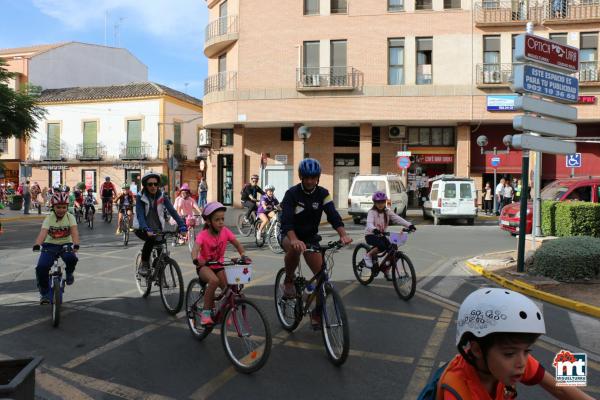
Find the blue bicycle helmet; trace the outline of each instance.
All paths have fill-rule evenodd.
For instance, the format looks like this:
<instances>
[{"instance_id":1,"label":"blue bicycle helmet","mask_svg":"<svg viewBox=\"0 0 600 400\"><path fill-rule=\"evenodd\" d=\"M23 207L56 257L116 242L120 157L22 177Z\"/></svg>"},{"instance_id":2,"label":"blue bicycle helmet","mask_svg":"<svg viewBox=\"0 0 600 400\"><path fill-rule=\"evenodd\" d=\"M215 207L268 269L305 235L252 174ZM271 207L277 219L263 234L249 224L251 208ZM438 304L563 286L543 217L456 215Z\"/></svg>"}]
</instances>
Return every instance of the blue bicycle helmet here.
<instances>
[{"instance_id":1,"label":"blue bicycle helmet","mask_svg":"<svg viewBox=\"0 0 600 400\"><path fill-rule=\"evenodd\" d=\"M310 158L306 158L301 161L299 165L298 172L301 177L317 177L321 175L321 168L320 164L316 159Z\"/></svg>"}]
</instances>

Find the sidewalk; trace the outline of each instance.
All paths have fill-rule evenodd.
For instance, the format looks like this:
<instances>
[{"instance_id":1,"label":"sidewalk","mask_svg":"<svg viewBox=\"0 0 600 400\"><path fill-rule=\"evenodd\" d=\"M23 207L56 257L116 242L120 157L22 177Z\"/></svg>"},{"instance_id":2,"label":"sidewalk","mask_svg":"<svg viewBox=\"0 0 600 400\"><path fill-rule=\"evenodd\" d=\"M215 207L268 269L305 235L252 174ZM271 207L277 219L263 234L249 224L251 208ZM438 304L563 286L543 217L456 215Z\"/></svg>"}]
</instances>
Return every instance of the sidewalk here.
<instances>
[{"instance_id":1,"label":"sidewalk","mask_svg":"<svg viewBox=\"0 0 600 400\"><path fill-rule=\"evenodd\" d=\"M22 210L17 211L15 210L11 210L7 207L0 211L0 222L2 223L7 222L11 222L23 220L30 220L28 219L36 220L43 219L49 213L43 209L41 214L38 214L36 209L31 209L29 215L24 215Z\"/></svg>"},{"instance_id":2,"label":"sidewalk","mask_svg":"<svg viewBox=\"0 0 600 400\"><path fill-rule=\"evenodd\" d=\"M544 277L531 275L517 272L516 267L516 251L509 251L482 255L465 261L465 266L474 272L504 287L547 302L585 314L600 318L600 281L585 283L570 283L560 282Z\"/></svg>"}]
</instances>

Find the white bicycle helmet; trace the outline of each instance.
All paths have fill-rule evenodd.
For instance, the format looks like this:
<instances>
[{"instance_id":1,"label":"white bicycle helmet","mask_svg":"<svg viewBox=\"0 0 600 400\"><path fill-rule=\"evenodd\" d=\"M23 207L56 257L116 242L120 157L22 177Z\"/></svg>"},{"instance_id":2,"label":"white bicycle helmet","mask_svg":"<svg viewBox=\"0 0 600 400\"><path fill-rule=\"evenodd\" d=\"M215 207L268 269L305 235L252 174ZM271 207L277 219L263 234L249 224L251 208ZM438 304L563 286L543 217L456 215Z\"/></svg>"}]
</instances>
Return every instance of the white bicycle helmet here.
<instances>
[{"instance_id":1,"label":"white bicycle helmet","mask_svg":"<svg viewBox=\"0 0 600 400\"><path fill-rule=\"evenodd\" d=\"M274 186L269 184L270 185L266 185L264 189L265 191L272 190L270 191L275 191L275 187Z\"/></svg>"},{"instance_id":2,"label":"white bicycle helmet","mask_svg":"<svg viewBox=\"0 0 600 400\"><path fill-rule=\"evenodd\" d=\"M545 322L541 311L534 302L522 294L502 288L483 288L475 291L465 298L458 311L456 343L458 347L461 343L466 332L471 332L475 337L482 338L493 333L522 333L545 334Z\"/></svg>"}]
</instances>

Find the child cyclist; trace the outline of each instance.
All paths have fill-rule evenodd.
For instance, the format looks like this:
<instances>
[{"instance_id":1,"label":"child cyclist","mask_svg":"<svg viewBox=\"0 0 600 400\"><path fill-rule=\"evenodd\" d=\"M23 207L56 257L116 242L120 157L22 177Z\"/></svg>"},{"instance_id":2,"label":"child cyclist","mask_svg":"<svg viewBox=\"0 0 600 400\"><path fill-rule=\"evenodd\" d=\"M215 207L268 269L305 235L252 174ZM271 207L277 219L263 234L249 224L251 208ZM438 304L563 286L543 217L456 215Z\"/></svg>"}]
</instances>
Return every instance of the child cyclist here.
<instances>
[{"instance_id":1,"label":"child cyclist","mask_svg":"<svg viewBox=\"0 0 600 400\"><path fill-rule=\"evenodd\" d=\"M175 210L182 218L186 223L188 229L195 218L195 214L200 216L203 212L191 196L189 185L185 182L180 189L180 195L176 199L174 205ZM179 238L179 244L183 244L184 242L183 238ZM170 222L174 224L174 221Z\"/></svg>"},{"instance_id":2,"label":"child cyclist","mask_svg":"<svg viewBox=\"0 0 600 400\"><path fill-rule=\"evenodd\" d=\"M386 203L388 199L386 193L377 190L372 197L373 205L372 209L368 211L365 233L366 243L374 247L364 256L364 261L367 268L373 268L373 259L377 254L387 250L390 244L388 239L383 235L386 231L389 224L392 223L404 226L411 231L416 231L416 227L411 223L405 220L386 207Z\"/></svg>"},{"instance_id":3,"label":"child cyclist","mask_svg":"<svg viewBox=\"0 0 600 400\"><path fill-rule=\"evenodd\" d=\"M195 244L192 250L192 258L193 262L196 266L199 278L207 284L204 296L204 305L201 317L201 325L213 325L212 312L214 305L214 294L219 285L222 289L227 285L227 281L224 269L221 265L205 265L209 261L215 261L223 263L227 244L230 243L236 248L242 259L249 263L250 259L245 256L245 251L243 247L232 232L225 225L224 217L227 208L218 202L211 202L205 206L202 216L205 222L204 229L197 235Z\"/></svg>"},{"instance_id":4,"label":"child cyclist","mask_svg":"<svg viewBox=\"0 0 600 400\"><path fill-rule=\"evenodd\" d=\"M96 205L97 201L92 188L91 187L87 189L87 193L85 197L84 198L83 202L85 209L85 217L87 220L88 213L92 213L93 214L95 213L95 209L94 205Z\"/></svg>"},{"instance_id":5,"label":"child cyclist","mask_svg":"<svg viewBox=\"0 0 600 400\"><path fill-rule=\"evenodd\" d=\"M267 185L264 189L266 194L262 195L260 201L257 212L258 216L261 221L259 228L256 233L258 238L260 238L262 234L262 231L269 221L269 219L275 216L274 209L279 206L279 202L274 195L275 187L272 185Z\"/></svg>"},{"instance_id":6,"label":"child cyclist","mask_svg":"<svg viewBox=\"0 0 600 400\"><path fill-rule=\"evenodd\" d=\"M36 239L33 251L40 251L40 245L43 251L39 258L36 268L37 283L40 293L40 304L47 304L50 302L49 283L49 271L54 262L56 254L58 254L65 245L72 245L73 251L62 253L61 258L65 262L66 284L71 285L74 281L73 273L78 260L74 253L79 249L79 235L75 217L67 211L69 200L69 194L64 192L58 192L53 194L51 200L52 212L44 219L41 230Z\"/></svg>"},{"instance_id":7,"label":"child cyclist","mask_svg":"<svg viewBox=\"0 0 600 400\"><path fill-rule=\"evenodd\" d=\"M125 182L122 186L122 192L117 196L116 201L118 208L118 217L116 234L118 235L122 233L121 230L121 222L123 218L123 213L127 212L129 219L129 229L132 230L133 218L134 196L130 189L130 185Z\"/></svg>"},{"instance_id":8,"label":"child cyclist","mask_svg":"<svg viewBox=\"0 0 600 400\"><path fill-rule=\"evenodd\" d=\"M458 312L456 342L459 353L448 365L443 372L437 385L437 399L450 400L470 399L475 400L508 400L517 398L516 383L520 382L526 385L539 385L557 399L591 400L592 398L577 388L570 386L557 386L554 378L530 353L530 349L540 335L545 334L545 323L542 313L535 303L523 295L503 288L481 288L472 293L463 301Z\"/></svg>"}]
</instances>

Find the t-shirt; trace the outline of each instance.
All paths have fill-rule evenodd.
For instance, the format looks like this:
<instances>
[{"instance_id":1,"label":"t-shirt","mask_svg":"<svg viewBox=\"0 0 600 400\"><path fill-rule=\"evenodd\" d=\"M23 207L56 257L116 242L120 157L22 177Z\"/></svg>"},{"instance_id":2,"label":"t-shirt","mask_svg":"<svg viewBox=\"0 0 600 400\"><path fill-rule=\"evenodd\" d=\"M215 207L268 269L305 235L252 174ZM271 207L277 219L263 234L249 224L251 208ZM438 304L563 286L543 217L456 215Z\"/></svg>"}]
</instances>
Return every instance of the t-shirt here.
<instances>
[{"instance_id":1,"label":"t-shirt","mask_svg":"<svg viewBox=\"0 0 600 400\"><path fill-rule=\"evenodd\" d=\"M104 182L101 187L101 194L103 198L106 198L111 197L116 193L116 189L115 185L111 182Z\"/></svg>"},{"instance_id":2,"label":"t-shirt","mask_svg":"<svg viewBox=\"0 0 600 400\"><path fill-rule=\"evenodd\" d=\"M500 183L496 186L495 193L495 194L499 196L503 196L503 192L504 186L502 183Z\"/></svg>"},{"instance_id":3,"label":"t-shirt","mask_svg":"<svg viewBox=\"0 0 600 400\"><path fill-rule=\"evenodd\" d=\"M224 261L224 256L226 249L228 243L233 241L237 238L227 227L223 227L218 235L214 235L208 228L203 230L196 236L196 242L200 248L199 259L206 261L217 261L221 263ZM219 265L209 266L214 269L222 268Z\"/></svg>"},{"instance_id":4,"label":"t-shirt","mask_svg":"<svg viewBox=\"0 0 600 400\"><path fill-rule=\"evenodd\" d=\"M191 196L188 196L185 200L184 198L180 196L175 201L174 207L177 211L180 207L181 208L184 216L193 216L194 214L195 207L193 206L196 204L194 200Z\"/></svg>"},{"instance_id":5,"label":"t-shirt","mask_svg":"<svg viewBox=\"0 0 600 400\"><path fill-rule=\"evenodd\" d=\"M61 245L72 243L71 231L72 227L78 225L75 218L72 214L66 213L59 222L57 219L55 213L50 213L44 220L42 226L43 229L48 229L48 234L43 242L45 243Z\"/></svg>"},{"instance_id":6,"label":"t-shirt","mask_svg":"<svg viewBox=\"0 0 600 400\"><path fill-rule=\"evenodd\" d=\"M279 205L279 201L275 198L275 196L270 197L266 194L261 197L257 212L260 213L266 213L272 211L275 207L275 206ZM267 207L263 207L263 203L265 206Z\"/></svg>"},{"instance_id":7,"label":"t-shirt","mask_svg":"<svg viewBox=\"0 0 600 400\"><path fill-rule=\"evenodd\" d=\"M251 196L255 199L259 199L258 193L259 194L263 195L264 193L262 189L257 185L247 185L243 190L241 198L242 201L249 201Z\"/></svg>"},{"instance_id":8,"label":"t-shirt","mask_svg":"<svg viewBox=\"0 0 600 400\"><path fill-rule=\"evenodd\" d=\"M87 194L84 199L84 204L87 205L91 205L95 204L96 200L95 201L95 196L92 194Z\"/></svg>"},{"instance_id":9,"label":"t-shirt","mask_svg":"<svg viewBox=\"0 0 600 400\"><path fill-rule=\"evenodd\" d=\"M481 382L475 368L464 359L462 355L457 355L448 365L440 380L438 388L442 388L443 400L457 400L457 398L447 390L443 390L443 385L447 385L453 388L463 399L482 400L508 400L516 398L510 391L505 392L506 387L502 382L498 382L496 390L496 396L492 399ZM520 380L521 383L530 386L539 384L543 378L545 370L537 360L529 354L523 375Z\"/></svg>"}]
</instances>

